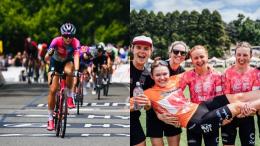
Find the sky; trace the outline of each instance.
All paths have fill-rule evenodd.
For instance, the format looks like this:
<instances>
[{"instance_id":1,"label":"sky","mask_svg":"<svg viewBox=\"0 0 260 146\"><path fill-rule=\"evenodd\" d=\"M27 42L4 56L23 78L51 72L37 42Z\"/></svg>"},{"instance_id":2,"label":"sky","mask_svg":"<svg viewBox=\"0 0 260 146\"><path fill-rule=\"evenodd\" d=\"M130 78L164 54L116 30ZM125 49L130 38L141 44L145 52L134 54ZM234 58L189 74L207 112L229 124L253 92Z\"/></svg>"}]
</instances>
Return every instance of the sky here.
<instances>
[{"instance_id":1,"label":"sky","mask_svg":"<svg viewBox=\"0 0 260 146\"><path fill-rule=\"evenodd\" d=\"M185 10L189 11L190 12L193 10L200 12L204 9L207 8L212 12L212 11L216 10L221 14L222 18L222 20L228 23L232 21L232 20L236 20L239 13L243 14L244 16L249 17L253 20L259 19L260 21L260 0L130 0L130 10L134 9L136 10L145 9L149 11L153 10L154 12L158 12L160 11L166 14L168 12L172 12L176 10L180 11L181 12Z\"/></svg>"}]
</instances>

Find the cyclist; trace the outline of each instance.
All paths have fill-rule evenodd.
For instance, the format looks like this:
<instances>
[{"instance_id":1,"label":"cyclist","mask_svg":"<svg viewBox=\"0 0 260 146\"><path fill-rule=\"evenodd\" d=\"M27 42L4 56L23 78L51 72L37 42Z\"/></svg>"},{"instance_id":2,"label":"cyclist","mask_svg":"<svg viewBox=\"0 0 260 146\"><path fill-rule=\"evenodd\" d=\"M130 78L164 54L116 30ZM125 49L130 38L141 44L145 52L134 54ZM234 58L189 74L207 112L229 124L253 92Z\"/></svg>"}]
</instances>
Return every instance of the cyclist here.
<instances>
[{"instance_id":1,"label":"cyclist","mask_svg":"<svg viewBox=\"0 0 260 146\"><path fill-rule=\"evenodd\" d=\"M252 56L252 51L251 46L249 43L245 42L241 42L237 44L235 52L236 61L234 65L226 69L224 73L225 78L224 79L224 89L225 94L231 94L243 92L246 92L258 89L256 84L257 82L257 69L250 67L249 63ZM235 141L237 133L237 128L239 128L239 135L241 143L242 146L251 146L255 145L255 131L254 116L248 116L250 117L240 118L235 118L231 122L231 123L222 127L222 142L224 146L228 146L235 145Z\"/></svg>"},{"instance_id":2,"label":"cyclist","mask_svg":"<svg viewBox=\"0 0 260 146\"><path fill-rule=\"evenodd\" d=\"M90 51L90 48L87 46L81 46L80 51L80 67L79 71L83 73L84 73L84 81L88 81L90 79L90 75L92 71L91 68L91 67L93 63L93 57Z\"/></svg>"},{"instance_id":3,"label":"cyclist","mask_svg":"<svg viewBox=\"0 0 260 146\"><path fill-rule=\"evenodd\" d=\"M37 67L35 67L38 60L38 46L36 42L34 41L32 41L31 37L27 37L25 41L24 46L25 51L28 56L26 57L28 57L26 61L26 69L28 76L28 82L30 85L31 81L31 77L33 77L34 73L34 71L38 70L35 68Z\"/></svg>"},{"instance_id":4,"label":"cyclist","mask_svg":"<svg viewBox=\"0 0 260 146\"><path fill-rule=\"evenodd\" d=\"M105 54L104 55L104 51L105 45L103 43L99 43L96 47L97 51L97 55L94 57L93 62L92 68L93 74L92 72L93 82L94 85L92 86L94 87L92 93L93 94L95 95L96 93L95 88L96 90L96 84L95 86L96 80L96 76L98 69L100 69L102 76L105 76L107 72L107 58ZM98 68L99 66L100 68Z\"/></svg>"},{"instance_id":5,"label":"cyclist","mask_svg":"<svg viewBox=\"0 0 260 146\"><path fill-rule=\"evenodd\" d=\"M190 97L191 102L194 103L200 104L201 102L206 101L212 98L223 94L222 85L222 77L221 73L215 71L208 67L208 53L207 49L203 46L199 45L195 45L189 52L189 54L191 58L194 69L192 69L183 73L183 76L180 83L182 90L186 90L185 89L187 85L189 87ZM204 140L205 145L209 145L211 146L218 145L219 132L218 131L214 132L210 135L194 133L192 130L187 129L187 137L188 145L191 146L197 145L201 145L202 141L203 138ZM173 51L177 51L175 50L173 49Z\"/></svg>"},{"instance_id":6,"label":"cyclist","mask_svg":"<svg viewBox=\"0 0 260 146\"><path fill-rule=\"evenodd\" d=\"M112 47L111 45L111 47L107 47L106 51L107 61L108 69L108 73L109 77L108 77L110 81L110 79L111 78L113 71L113 67L116 55L115 57L115 53Z\"/></svg>"},{"instance_id":7,"label":"cyclist","mask_svg":"<svg viewBox=\"0 0 260 146\"><path fill-rule=\"evenodd\" d=\"M79 64L79 55L80 41L76 38L75 37L76 29L74 25L70 23L65 23L60 27L61 35L61 36L54 38L51 43L45 56L45 60L50 64L48 76L48 82L50 82L52 72L56 72L61 73L64 71L67 75L73 75L73 70L74 72L74 76L78 76ZM49 86L50 90L48 96L48 123L47 130L54 130L53 112L55 104L55 95L59 85L58 84L59 77L54 75L52 85ZM76 106L74 105L72 97L74 97L73 90L75 86L75 81L73 84L73 79L71 76L67 76L66 79L69 90L67 93L68 98L67 99L67 103L69 108L73 108Z\"/></svg>"}]
</instances>

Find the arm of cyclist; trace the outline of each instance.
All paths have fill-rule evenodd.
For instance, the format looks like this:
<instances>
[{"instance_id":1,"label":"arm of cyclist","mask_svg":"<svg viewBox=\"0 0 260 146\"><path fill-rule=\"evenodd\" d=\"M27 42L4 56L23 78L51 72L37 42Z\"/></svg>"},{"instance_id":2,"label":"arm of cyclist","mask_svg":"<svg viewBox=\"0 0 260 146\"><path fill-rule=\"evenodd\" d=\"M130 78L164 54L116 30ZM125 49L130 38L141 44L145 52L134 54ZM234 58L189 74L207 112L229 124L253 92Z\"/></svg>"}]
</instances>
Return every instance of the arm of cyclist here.
<instances>
[{"instance_id":1,"label":"arm of cyclist","mask_svg":"<svg viewBox=\"0 0 260 146\"><path fill-rule=\"evenodd\" d=\"M54 48L49 48L46 54L44 59L47 64L50 64L50 59L51 57L54 53Z\"/></svg>"}]
</instances>

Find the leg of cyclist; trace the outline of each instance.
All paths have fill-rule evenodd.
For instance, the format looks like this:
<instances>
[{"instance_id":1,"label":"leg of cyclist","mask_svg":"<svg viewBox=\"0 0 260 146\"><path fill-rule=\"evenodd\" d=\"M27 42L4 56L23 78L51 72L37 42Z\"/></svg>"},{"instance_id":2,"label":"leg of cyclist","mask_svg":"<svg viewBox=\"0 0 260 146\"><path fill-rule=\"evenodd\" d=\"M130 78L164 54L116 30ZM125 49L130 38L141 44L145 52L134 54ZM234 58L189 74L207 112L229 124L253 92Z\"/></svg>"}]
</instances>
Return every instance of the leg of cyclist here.
<instances>
[{"instance_id":1,"label":"leg of cyclist","mask_svg":"<svg viewBox=\"0 0 260 146\"><path fill-rule=\"evenodd\" d=\"M54 130L53 112L54 111L55 103L55 95L57 91L59 85L58 84L59 78L58 76L54 76L52 82L52 83L49 87L48 102L48 121L47 130L52 131L50 130ZM48 75L48 83L50 83L51 77L51 72L49 72Z\"/></svg>"},{"instance_id":2,"label":"leg of cyclist","mask_svg":"<svg viewBox=\"0 0 260 146\"><path fill-rule=\"evenodd\" d=\"M68 88L67 97L68 95L67 101L68 107L71 108L75 108L74 99L73 99L75 96L75 92L74 94L75 88L75 81L74 77L72 77L74 69L74 65L73 62L67 62L64 68L64 72L68 75L66 78L66 83Z\"/></svg>"}]
</instances>

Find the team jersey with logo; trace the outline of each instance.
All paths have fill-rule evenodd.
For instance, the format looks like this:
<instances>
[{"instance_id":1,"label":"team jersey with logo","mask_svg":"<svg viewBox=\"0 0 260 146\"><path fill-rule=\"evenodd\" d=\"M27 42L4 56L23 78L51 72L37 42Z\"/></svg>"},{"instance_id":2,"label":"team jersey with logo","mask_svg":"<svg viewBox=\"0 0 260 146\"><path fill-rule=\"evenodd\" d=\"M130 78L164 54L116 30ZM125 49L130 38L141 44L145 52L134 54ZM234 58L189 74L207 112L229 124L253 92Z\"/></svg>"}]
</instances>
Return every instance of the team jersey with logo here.
<instances>
[{"instance_id":1,"label":"team jersey with logo","mask_svg":"<svg viewBox=\"0 0 260 146\"><path fill-rule=\"evenodd\" d=\"M188 71L183 73L182 79L180 81L180 87L184 90L188 84L190 95L191 102L196 103L200 103L207 100L219 95L221 95L223 94L222 83L222 77L221 73L213 71L209 71L206 73L202 75L200 75L193 70Z\"/></svg>"},{"instance_id":2,"label":"team jersey with logo","mask_svg":"<svg viewBox=\"0 0 260 146\"><path fill-rule=\"evenodd\" d=\"M186 127L188 122L196 110L198 106L198 104L192 103L186 98L185 97L182 90L179 86L179 81L182 74L174 76L170 76L169 82L166 87L162 88L157 86L156 85L151 88L144 91L144 93L151 101L154 110L158 112L159 113L169 113L178 117L180 121L182 127Z\"/></svg>"},{"instance_id":3,"label":"team jersey with logo","mask_svg":"<svg viewBox=\"0 0 260 146\"><path fill-rule=\"evenodd\" d=\"M62 41L62 37L57 37L53 39L49 47L48 52L52 50L50 49L54 49L54 54L51 56L57 61L62 62L68 59L70 59L74 57L72 56L79 55L79 53L80 43L78 39L74 38L73 37L72 41L70 45L65 45L63 39Z\"/></svg>"},{"instance_id":4,"label":"team jersey with logo","mask_svg":"<svg viewBox=\"0 0 260 146\"><path fill-rule=\"evenodd\" d=\"M254 90L257 90L259 85L256 84L260 84L258 82L258 73L259 71L257 69L250 67L246 72L242 73L238 72L235 67L236 66L231 66L230 68L226 69L224 76L224 90L225 94L232 94L242 92L246 92Z\"/></svg>"},{"instance_id":5,"label":"team jersey with logo","mask_svg":"<svg viewBox=\"0 0 260 146\"><path fill-rule=\"evenodd\" d=\"M260 90L260 67L258 67L256 73L257 71L256 78L257 78L256 83L256 87L257 85L256 90Z\"/></svg>"}]
</instances>

